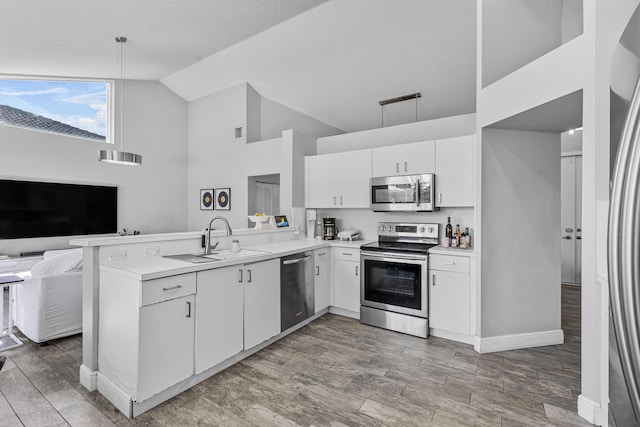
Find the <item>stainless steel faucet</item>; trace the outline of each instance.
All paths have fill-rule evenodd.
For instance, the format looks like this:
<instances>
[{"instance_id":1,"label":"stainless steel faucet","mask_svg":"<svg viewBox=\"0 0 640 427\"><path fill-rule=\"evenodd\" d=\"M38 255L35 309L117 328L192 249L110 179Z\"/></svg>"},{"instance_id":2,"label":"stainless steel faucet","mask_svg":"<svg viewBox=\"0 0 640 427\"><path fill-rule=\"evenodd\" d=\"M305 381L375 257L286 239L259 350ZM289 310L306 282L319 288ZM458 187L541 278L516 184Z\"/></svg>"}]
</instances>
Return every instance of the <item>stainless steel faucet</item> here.
<instances>
[{"instance_id":1,"label":"stainless steel faucet","mask_svg":"<svg viewBox=\"0 0 640 427\"><path fill-rule=\"evenodd\" d=\"M208 234L207 241L205 249L205 255L209 255L211 251L211 250L216 248L219 242L218 242L213 246L211 246L211 235L212 223L217 219L221 220L225 223L227 236L228 236L232 235L232 231L230 226L226 218L219 216L215 216L210 222L208 230Z\"/></svg>"}]
</instances>

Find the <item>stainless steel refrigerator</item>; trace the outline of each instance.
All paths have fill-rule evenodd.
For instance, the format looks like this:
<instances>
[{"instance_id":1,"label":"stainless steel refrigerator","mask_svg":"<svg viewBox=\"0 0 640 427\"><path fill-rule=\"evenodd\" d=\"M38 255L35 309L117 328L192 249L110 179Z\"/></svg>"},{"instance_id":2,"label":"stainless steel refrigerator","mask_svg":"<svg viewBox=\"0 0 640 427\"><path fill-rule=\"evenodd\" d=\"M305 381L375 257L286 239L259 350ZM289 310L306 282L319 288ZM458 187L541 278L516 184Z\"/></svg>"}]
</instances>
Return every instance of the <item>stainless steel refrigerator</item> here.
<instances>
[{"instance_id":1,"label":"stainless steel refrigerator","mask_svg":"<svg viewBox=\"0 0 640 427\"><path fill-rule=\"evenodd\" d=\"M611 93L611 159L615 162L611 170L611 185L609 215L608 258L611 314L610 318L609 367L609 425L620 427L640 426L640 79L640 44L638 11L636 11L622 36L615 53L612 64Z\"/></svg>"}]
</instances>

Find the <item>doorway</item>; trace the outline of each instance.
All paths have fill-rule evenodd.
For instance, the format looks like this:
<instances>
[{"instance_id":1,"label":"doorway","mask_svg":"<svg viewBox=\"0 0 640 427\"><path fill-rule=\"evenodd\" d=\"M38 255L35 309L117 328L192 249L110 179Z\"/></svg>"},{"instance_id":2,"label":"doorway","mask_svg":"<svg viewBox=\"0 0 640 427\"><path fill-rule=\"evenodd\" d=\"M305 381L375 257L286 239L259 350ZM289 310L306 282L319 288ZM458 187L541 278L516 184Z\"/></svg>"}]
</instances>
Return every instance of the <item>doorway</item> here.
<instances>
[{"instance_id":1,"label":"doorway","mask_svg":"<svg viewBox=\"0 0 640 427\"><path fill-rule=\"evenodd\" d=\"M581 284L582 257L582 153L570 152L562 155L561 164L561 283L566 284L573 284L577 285Z\"/></svg>"}]
</instances>

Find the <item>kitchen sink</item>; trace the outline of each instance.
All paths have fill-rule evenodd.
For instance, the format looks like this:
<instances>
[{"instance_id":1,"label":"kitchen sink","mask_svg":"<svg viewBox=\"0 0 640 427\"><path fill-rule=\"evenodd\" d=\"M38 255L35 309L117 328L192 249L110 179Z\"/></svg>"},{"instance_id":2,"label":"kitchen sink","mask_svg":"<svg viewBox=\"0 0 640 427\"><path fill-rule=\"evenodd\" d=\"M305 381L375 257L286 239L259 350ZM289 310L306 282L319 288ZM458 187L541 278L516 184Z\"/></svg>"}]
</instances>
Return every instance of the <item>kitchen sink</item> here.
<instances>
[{"instance_id":1,"label":"kitchen sink","mask_svg":"<svg viewBox=\"0 0 640 427\"><path fill-rule=\"evenodd\" d=\"M243 249L238 252L233 252L229 249L212 252L210 255L201 255L189 253L185 254L167 255L162 257L172 259L194 263L204 263L249 257L263 255L270 252L247 249Z\"/></svg>"},{"instance_id":2,"label":"kitchen sink","mask_svg":"<svg viewBox=\"0 0 640 427\"><path fill-rule=\"evenodd\" d=\"M203 256L205 255L187 254L178 254L174 255L166 255L162 257L172 259L194 263L206 263L210 262L221 261L225 259L221 257L213 255Z\"/></svg>"}]
</instances>

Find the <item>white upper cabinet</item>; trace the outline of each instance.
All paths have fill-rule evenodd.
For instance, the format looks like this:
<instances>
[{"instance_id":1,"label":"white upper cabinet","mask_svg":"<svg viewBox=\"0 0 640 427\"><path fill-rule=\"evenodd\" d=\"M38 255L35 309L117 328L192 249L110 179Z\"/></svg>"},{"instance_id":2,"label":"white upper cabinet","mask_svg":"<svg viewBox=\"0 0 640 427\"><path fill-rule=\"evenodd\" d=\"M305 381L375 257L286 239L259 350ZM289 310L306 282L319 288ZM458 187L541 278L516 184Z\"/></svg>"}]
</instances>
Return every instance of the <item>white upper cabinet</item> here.
<instances>
[{"instance_id":1,"label":"white upper cabinet","mask_svg":"<svg viewBox=\"0 0 640 427\"><path fill-rule=\"evenodd\" d=\"M306 159L307 196L306 207L311 208L369 208L369 180L371 176L371 149L339 153L311 156Z\"/></svg>"},{"instance_id":2,"label":"white upper cabinet","mask_svg":"<svg viewBox=\"0 0 640 427\"><path fill-rule=\"evenodd\" d=\"M475 136L466 136L437 140L435 144L435 151L436 163L435 171L436 207L474 207L474 146Z\"/></svg>"},{"instance_id":3,"label":"white upper cabinet","mask_svg":"<svg viewBox=\"0 0 640 427\"><path fill-rule=\"evenodd\" d=\"M436 169L436 146L435 141L426 141L422 142L412 143L392 146L381 147L373 149L373 166L372 168L374 177L379 177L401 175L410 175L429 173L434 173Z\"/></svg>"}]
</instances>

